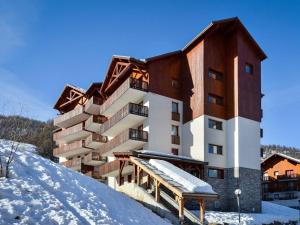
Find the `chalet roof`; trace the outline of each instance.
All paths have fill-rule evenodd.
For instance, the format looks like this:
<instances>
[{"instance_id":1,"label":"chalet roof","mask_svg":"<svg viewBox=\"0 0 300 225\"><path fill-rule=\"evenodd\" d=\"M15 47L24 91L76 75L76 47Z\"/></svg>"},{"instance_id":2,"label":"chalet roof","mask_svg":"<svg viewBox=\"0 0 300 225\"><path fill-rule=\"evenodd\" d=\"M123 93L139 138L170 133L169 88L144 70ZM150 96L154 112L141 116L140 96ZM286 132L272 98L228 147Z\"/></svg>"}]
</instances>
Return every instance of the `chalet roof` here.
<instances>
[{"instance_id":1,"label":"chalet roof","mask_svg":"<svg viewBox=\"0 0 300 225\"><path fill-rule=\"evenodd\" d=\"M59 97L54 106L54 110L55 109L59 110L59 107L65 96L66 95L72 90L74 90L83 95L85 94L86 90L75 86L70 84L66 84L64 88Z\"/></svg>"},{"instance_id":2,"label":"chalet roof","mask_svg":"<svg viewBox=\"0 0 300 225\"><path fill-rule=\"evenodd\" d=\"M85 93L88 98L92 96L93 93L97 88L99 91L102 85L102 82L95 82L91 84L87 90L86 93Z\"/></svg>"},{"instance_id":3,"label":"chalet roof","mask_svg":"<svg viewBox=\"0 0 300 225\"><path fill-rule=\"evenodd\" d=\"M258 53L262 61L263 60L267 58L267 57L263 50L261 49L255 40L248 31L239 19L238 17L235 17L231 18L220 20L213 21L203 30L192 40L182 49L183 53L185 51L187 51L202 40L204 39L207 34L221 27L223 27L229 25L236 25L240 27L243 32L245 32L250 41L251 42L252 42Z\"/></svg>"},{"instance_id":4,"label":"chalet roof","mask_svg":"<svg viewBox=\"0 0 300 225\"><path fill-rule=\"evenodd\" d=\"M279 156L283 158L288 159L297 163L300 163L300 160L290 156L280 153L273 153L273 154L261 161L261 164L265 163L266 161L274 157Z\"/></svg>"},{"instance_id":5,"label":"chalet roof","mask_svg":"<svg viewBox=\"0 0 300 225\"><path fill-rule=\"evenodd\" d=\"M129 65L124 72L131 68L132 65L141 66L145 64L145 61L137 59L133 57L129 56L113 55L104 79L103 83L101 87L101 93L104 93L106 88L110 81L114 70L117 64L117 63L121 63L125 64L126 63ZM122 74L124 73L120 73L120 75Z\"/></svg>"}]
</instances>

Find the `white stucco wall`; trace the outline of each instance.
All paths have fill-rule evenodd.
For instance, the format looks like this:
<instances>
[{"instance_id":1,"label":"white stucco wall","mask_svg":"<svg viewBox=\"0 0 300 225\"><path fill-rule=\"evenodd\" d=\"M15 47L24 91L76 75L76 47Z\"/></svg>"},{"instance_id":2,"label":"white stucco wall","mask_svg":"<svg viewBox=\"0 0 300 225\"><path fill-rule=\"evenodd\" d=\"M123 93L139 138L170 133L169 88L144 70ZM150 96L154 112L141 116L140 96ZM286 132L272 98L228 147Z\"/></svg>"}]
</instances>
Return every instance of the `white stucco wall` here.
<instances>
[{"instance_id":1,"label":"white stucco wall","mask_svg":"<svg viewBox=\"0 0 300 225\"><path fill-rule=\"evenodd\" d=\"M260 123L252 120L241 117L236 117L227 121L227 145L228 151L227 155L228 161L228 167L242 167L254 169L260 169Z\"/></svg>"},{"instance_id":2,"label":"white stucco wall","mask_svg":"<svg viewBox=\"0 0 300 225\"><path fill-rule=\"evenodd\" d=\"M209 166L225 168L242 167L254 169L260 169L260 123L255 121L240 117L237 117L230 120L225 120L205 115L204 115L182 125L182 143L183 155L191 157L200 160L208 162ZM214 144L223 146L223 154L221 155L208 153L208 144ZM208 125L208 120L209 118L223 122L223 130L211 129Z\"/></svg>"},{"instance_id":3,"label":"white stucco wall","mask_svg":"<svg viewBox=\"0 0 300 225\"><path fill-rule=\"evenodd\" d=\"M163 152L170 153L172 148L178 148L179 154L181 154L181 145L171 145L171 132L172 124L179 126L179 134L182 140L181 129L181 122L174 121L171 119L172 109L172 101L179 103L179 110L182 122L182 102L174 99L169 98L164 96L149 92L144 99L144 105L149 107L149 113L148 117L144 122L144 130L149 132L148 143L145 144L144 149Z\"/></svg>"}]
</instances>

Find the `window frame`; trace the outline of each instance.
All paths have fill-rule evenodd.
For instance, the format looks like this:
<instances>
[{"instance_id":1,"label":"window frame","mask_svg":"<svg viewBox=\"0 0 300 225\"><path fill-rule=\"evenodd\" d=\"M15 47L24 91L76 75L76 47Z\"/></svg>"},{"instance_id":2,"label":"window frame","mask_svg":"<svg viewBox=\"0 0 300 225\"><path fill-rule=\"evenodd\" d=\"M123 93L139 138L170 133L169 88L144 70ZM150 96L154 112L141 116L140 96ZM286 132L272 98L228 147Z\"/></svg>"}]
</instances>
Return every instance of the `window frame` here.
<instances>
[{"instance_id":1,"label":"window frame","mask_svg":"<svg viewBox=\"0 0 300 225\"><path fill-rule=\"evenodd\" d=\"M223 122L221 121L216 120L209 118L208 121L208 127L211 129L219 130L224 131L223 130ZM219 127L218 129L218 124L222 125L221 126L220 130Z\"/></svg>"},{"instance_id":2,"label":"window frame","mask_svg":"<svg viewBox=\"0 0 300 225\"><path fill-rule=\"evenodd\" d=\"M217 105L222 106L224 106L224 98L220 96L213 94L208 94L208 100L207 98L208 103Z\"/></svg>"},{"instance_id":3,"label":"window frame","mask_svg":"<svg viewBox=\"0 0 300 225\"><path fill-rule=\"evenodd\" d=\"M177 102L172 101L172 112L175 113L179 113L179 103ZM173 107L175 104L176 108L176 111L173 111Z\"/></svg>"},{"instance_id":4,"label":"window frame","mask_svg":"<svg viewBox=\"0 0 300 225\"><path fill-rule=\"evenodd\" d=\"M208 168L207 171L207 175L209 178L220 179L224 179L224 169L214 168ZM209 173L210 175L209 171L216 171L216 176L210 176Z\"/></svg>"},{"instance_id":5,"label":"window frame","mask_svg":"<svg viewBox=\"0 0 300 225\"><path fill-rule=\"evenodd\" d=\"M211 79L219 81L222 81L223 79L223 73L217 71L213 69L209 69L208 74L208 78Z\"/></svg>"},{"instance_id":6,"label":"window frame","mask_svg":"<svg viewBox=\"0 0 300 225\"><path fill-rule=\"evenodd\" d=\"M179 126L175 125L171 125L171 135L174 136L179 136ZM173 134L173 128L177 129L176 130L176 133L175 131L176 134Z\"/></svg>"},{"instance_id":7,"label":"window frame","mask_svg":"<svg viewBox=\"0 0 300 225\"><path fill-rule=\"evenodd\" d=\"M253 65L249 63L245 63L245 65L244 69L245 73L253 75L254 71L254 66Z\"/></svg>"},{"instance_id":8,"label":"window frame","mask_svg":"<svg viewBox=\"0 0 300 225\"><path fill-rule=\"evenodd\" d=\"M223 155L223 146L221 145L213 144L209 143L208 146L208 153L216 155ZM211 150L210 147L213 147L212 152L209 150ZM219 153L219 151L221 148L221 153Z\"/></svg>"}]
</instances>

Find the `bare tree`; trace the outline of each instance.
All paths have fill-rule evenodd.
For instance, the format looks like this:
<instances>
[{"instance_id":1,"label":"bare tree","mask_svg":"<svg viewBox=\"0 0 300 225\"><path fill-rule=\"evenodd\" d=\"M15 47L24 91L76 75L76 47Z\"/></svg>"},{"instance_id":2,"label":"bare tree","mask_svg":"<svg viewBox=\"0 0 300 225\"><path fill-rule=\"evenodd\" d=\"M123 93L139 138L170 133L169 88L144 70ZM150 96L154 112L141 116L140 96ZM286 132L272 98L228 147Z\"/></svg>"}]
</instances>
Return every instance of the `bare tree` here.
<instances>
[{"instance_id":1,"label":"bare tree","mask_svg":"<svg viewBox=\"0 0 300 225\"><path fill-rule=\"evenodd\" d=\"M9 142L8 147L2 151L0 151L0 177L4 177L9 178L11 166L15 158L16 152L18 151L19 147L20 144L28 134L27 131L28 133L29 122L23 123L18 118L18 116L10 116L10 126L8 130L7 138Z\"/></svg>"}]
</instances>

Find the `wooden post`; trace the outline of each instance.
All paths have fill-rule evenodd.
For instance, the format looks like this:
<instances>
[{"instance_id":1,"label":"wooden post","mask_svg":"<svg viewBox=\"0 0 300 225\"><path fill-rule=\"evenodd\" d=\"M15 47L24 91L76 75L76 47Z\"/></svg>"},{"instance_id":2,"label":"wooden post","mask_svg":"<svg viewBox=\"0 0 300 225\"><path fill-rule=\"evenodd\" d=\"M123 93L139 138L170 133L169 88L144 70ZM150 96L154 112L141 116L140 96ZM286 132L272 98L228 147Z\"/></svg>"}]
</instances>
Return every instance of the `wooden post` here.
<instances>
[{"instance_id":1,"label":"wooden post","mask_svg":"<svg viewBox=\"0 0 300 225\"><path fill-rule=\"evenodd\" d=\"M200 220L203 224L205 217L205 203L204 199L199 199L200 209Z\"/></svg>"},{"instance_id":2,"label":"wooden post","mask_svg":"<svg viewBox=\"0 0 300 225\"><path fill-rule=\"evenodd\" d=\"M155 182L155 198L156 202L159 202L160 200L160 184L156 179Z\"/></svg>"},{"instance_id":3,"label":"wooden post","mask_svg":"<svg viewBox=\"0 0 300 225\"><path fill-rule=\"evenodd\" d=\"M147 189L151 188L150 187L150 175L148 173L147 178Z\"/></svg>"},{"instance_id":4,"label":"wooden post","mask_svg":"<svg viewBox=\"0 0 300 225\"><path fill-rule=\"evenodd\" d=\"M140 168L141 167L137 166L137 184L139 187L140 183Z\"/></svg>"},{"instance_id":5,"label":"wooden post","mask_svg":"<svg viewBox=\"0 0 300 225\"><path fill-rule=\"evenodd\" d=\"M179 210L179 220L182 225L184 221L184 199L182 197L178 197L178 202L179 208L178 212Z\"/></svg>"}]
</instances>

